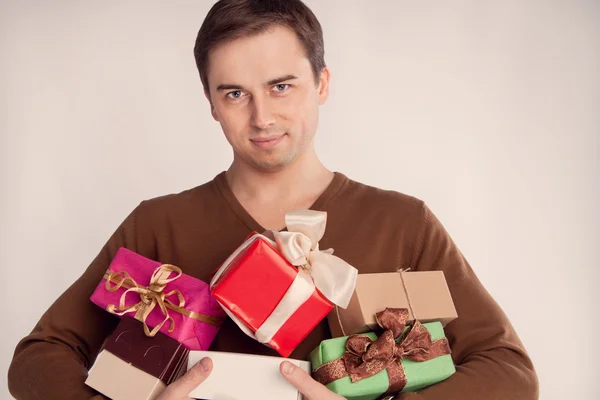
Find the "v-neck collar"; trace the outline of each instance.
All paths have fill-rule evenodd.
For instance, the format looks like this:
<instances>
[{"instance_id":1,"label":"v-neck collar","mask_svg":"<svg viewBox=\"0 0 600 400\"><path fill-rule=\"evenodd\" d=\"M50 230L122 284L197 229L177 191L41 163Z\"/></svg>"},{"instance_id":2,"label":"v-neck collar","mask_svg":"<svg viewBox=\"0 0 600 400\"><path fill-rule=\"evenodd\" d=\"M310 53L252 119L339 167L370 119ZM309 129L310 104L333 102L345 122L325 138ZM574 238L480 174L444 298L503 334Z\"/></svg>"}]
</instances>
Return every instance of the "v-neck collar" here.
<instances>
[{"instance_id":1,"label":"v-neck collar","mask_svg":"<svg viewBox=\"0 0 600 400\"><path fill-rule=\"evenodd\" d=\"M267 230L259 224L241 204L233 192L227 180L225 170L215 177L214 181L219 191L234 213L251 231L255 231L261 233ZM325 211L326 206L338 193L347 181L348 178L343 174L338 172L334 172L334 177L328 186L317 199L309 209L319 211Z\"/></svg>"}]
</instances>

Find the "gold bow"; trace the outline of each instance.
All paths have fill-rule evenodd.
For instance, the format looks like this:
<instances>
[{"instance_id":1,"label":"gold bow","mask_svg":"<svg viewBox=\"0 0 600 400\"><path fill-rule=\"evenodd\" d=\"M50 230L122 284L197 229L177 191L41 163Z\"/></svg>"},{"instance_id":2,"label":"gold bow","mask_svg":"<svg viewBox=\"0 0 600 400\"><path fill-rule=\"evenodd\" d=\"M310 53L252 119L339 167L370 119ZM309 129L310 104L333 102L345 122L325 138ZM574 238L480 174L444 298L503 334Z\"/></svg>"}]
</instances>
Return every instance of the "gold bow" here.
<instances>
[{"instance_id":1,"label":"gold bow","mask_svg":"<svg viewBox=\"0 0 600 400\"><path fill-rule=\"evenodd\" d=\"M134 318L142 322L144 326L144 331L147 336L152 337L158 332L167 321L170 321L169 333L174 330L174 320L169 314L167 307L176 310L181 310L185 304L185 298L179 290L173 290L167 293L163 292L166 285L171 282L179 278L182 274L182 270L175 266L168 264L163 264L156 268L151 277L150 283L147 287L141 286L125 271L114 272L109 270L105 275L106 283L106 290L110 292L115 292L122 287L129 288L121 295L119 305L109 304L106 310L116 315L122 316L127 313L136 312ZM162 322L150 330L146 323L146 319L157 305L165 317ZM140 294L140 302L128 307L125 305L127 295L132 292ZM178 305L167 298L176 295L178 299ZM172 272L177 273L174 277L168 278Z\"/></svg>"}]
</instances>

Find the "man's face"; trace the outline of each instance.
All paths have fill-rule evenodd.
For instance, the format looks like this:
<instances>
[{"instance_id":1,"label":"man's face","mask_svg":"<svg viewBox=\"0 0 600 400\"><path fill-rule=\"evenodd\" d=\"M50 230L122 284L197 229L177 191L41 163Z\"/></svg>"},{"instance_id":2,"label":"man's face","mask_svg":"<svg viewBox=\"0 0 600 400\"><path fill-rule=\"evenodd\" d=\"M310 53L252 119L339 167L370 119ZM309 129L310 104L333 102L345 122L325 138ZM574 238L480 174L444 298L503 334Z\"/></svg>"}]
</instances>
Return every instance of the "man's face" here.
<instances>
[{"instance_id":1,"label":"man's face","mask_svg":"<svg viewBox=\"0 0 600 400\"><path fill-rule=\"evenodd\" d=\"M329 85L329 72L326 68L320 75L317 85L310 64L304 53L304 49L293 31L282 27L274 27L259 35L241 38L218 46L209 54L208 76L209 94L213 117L219 122L226 137L233 148L236 158L262 171L278 171L293 162L312 146L318 122L318 107L327 100Z\"/></svg>"}]
</instances>

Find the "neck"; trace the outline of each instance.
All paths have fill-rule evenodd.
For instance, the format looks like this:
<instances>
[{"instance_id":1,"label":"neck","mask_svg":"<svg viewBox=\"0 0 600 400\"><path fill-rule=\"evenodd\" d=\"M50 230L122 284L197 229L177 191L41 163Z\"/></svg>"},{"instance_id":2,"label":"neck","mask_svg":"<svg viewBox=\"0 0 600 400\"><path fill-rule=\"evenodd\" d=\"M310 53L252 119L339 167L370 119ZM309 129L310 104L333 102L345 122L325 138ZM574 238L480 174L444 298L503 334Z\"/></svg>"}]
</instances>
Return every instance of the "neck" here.
<instances>
[{"instance_id":1,"label":"neck","mask_svg":"<svg viewBox=\"0 0 600 400\"><path fill-rule=\"evenodd\" d=\"M308 203L294 205L308 207L327 187L333 178L333 173L324 166L318 158L313 148L302 155L292 163L277 171L263 171L253 167L235 157L233 163L226 172L226 176L231 189L238 199L266 204L274 202L285 203Z\"/></svg>"}]
</instances>

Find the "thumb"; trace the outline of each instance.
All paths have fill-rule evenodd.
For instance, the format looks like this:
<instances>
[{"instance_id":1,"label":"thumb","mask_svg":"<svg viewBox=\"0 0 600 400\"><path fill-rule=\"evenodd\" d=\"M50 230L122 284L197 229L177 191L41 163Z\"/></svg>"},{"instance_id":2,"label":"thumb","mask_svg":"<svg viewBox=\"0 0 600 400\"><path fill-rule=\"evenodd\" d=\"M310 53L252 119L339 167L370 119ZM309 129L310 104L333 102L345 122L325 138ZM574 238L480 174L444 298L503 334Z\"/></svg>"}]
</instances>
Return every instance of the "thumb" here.
<instances>
[{"instance_id":1,"label":"thumb","mask_svg":"<svg viewBox=\"0 0 600 400\"><path fill-rule=\"evenodd\" d=\"M189 369L186 373L174 382L169 385L161 395L159 399L162 400L174 400L187 399L190 392L200 385L210 374L213 366L211 358L203 358Z\"/></svg>"},{"instance_id":2,"label":"thumb","mask_svg":"<svg viewBox=\"0 0 600 400\"><path fill-rule=\"evenodd\" d=\"M290 362L285 361L280 364L280 371L286 380L291 384L303 395L309 400L334 399L343 399L343 398L331 392L328 388L314 380L312 377L301 368Z\"/></svg>"}]
</instances>

